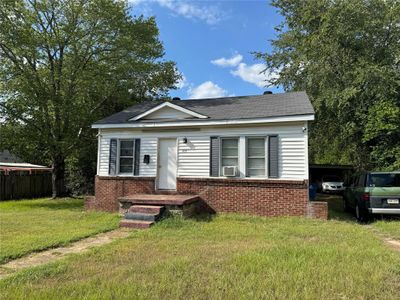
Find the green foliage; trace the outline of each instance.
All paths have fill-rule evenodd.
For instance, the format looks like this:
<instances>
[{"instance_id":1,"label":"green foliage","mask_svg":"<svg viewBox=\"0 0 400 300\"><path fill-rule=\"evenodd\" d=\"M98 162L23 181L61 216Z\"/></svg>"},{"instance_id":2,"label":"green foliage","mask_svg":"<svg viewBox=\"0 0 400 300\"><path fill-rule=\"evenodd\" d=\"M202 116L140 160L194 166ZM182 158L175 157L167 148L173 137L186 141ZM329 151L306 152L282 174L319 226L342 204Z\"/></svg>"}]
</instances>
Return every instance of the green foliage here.
<instances>
[{"instance_id":1,"label":"green foliage","mask_svg":"<svg viewBox=\"0 0 400 300\"><path fill-rule=\"evenodd\" d=\"M275 0L271 4L278 8L285 20L277 29L277 39L272 41L273 53L256 53L257 57L266 61L268 70L278 72L280 77L272 80L271 84L280 84L287 90L306 90L311 99L316 111L316 120L311 129L310 138L310 153L312 161L319 163L344 163L353 164L360 168L395 169L400 167L400 64L400 2L395 0L384 1L380 0L356 0L352 1L338 0L333 1L323 0L298 1L294 0Z\"/></svg>"},{"instance_id":2,"label":"green foliage","mask_svg":"<svg viewBox=\"0 0 400 300\"><path fill-rule=\"evenodd\" d=\"M8 148L24 158L31 158L28 153L35 150L34 161L39 154L44 162L51 161L56 169L54 174L62 179L64 174L64 160L72 156L82 145L95 142L95 133L89 128L93 122L136 102L151 98L165 96L168 90L175 87L179 75L173 62L163 60L164 51L163 46L158 38L159 32L154 18L133 17L129 10L127 2L110 0L72 1L56 0L22 1L6 0L0 2L0 111L2 118L2 136L0 148ZM91 157L96 159L92 152Z\"/></svg>"}]
</instances>

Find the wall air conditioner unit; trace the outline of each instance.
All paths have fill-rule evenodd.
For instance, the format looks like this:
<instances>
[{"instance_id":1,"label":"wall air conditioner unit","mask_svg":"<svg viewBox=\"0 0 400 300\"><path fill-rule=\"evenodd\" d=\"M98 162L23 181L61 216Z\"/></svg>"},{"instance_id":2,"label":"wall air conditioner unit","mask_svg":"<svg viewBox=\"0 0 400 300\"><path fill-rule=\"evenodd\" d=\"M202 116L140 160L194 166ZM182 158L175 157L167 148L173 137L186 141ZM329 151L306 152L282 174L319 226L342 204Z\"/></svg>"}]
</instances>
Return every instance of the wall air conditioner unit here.
<instances>
[{"instance_id":1,"label":"wall air conditioner unit","mask_svg":"<svg viewBox=\"0 0 400 300\"><path fill-rule=\"evenodd\" d=\"M222 169L223 176L228 177L232 177L236 176L236 172L237 168L236 166L224 166Z\"/></svg>"}]
</instances>

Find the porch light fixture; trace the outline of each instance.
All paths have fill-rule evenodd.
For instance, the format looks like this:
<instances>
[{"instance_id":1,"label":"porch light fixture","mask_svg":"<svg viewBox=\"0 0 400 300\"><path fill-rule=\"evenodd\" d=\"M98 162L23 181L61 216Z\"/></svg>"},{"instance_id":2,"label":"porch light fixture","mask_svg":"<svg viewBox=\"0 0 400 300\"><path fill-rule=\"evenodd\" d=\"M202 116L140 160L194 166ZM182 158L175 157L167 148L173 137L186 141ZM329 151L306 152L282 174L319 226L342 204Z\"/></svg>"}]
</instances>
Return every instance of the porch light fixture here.
<instances>
[{"instance_id":1,"label":"porch light fixture","mask_svg":"<svg viewBox=\"0 0 400 300\"><path fill-rule=\"evenodd\" d=\"M143 163L148 164L150 163L150 155L146 155L148 154L144 155Z\"/></svg>"},{"instance_id":2,"label":"porch light fixture","mask_svg":"<svg viewBox=\"0 0 400 300\"><path fill-rule=\"evenodd\" d=\"M188 143L188 141L186 137L183 138L183 143L186 144Z\"/></svg>"}]
</instances>

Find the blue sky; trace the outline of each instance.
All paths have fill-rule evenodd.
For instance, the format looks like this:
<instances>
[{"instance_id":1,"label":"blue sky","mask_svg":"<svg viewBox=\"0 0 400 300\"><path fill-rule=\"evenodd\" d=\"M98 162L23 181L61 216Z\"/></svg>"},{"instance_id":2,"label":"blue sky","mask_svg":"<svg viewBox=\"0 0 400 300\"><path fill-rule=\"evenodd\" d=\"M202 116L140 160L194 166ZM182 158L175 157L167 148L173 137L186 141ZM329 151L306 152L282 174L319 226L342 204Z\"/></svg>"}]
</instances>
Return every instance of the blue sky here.
<instances>
[{"instance_id":1,"label":"blue sky","mask_svg":"<svg viewBox=\"0 0 400 300\"><path fill-rule=\"evenodd\" d=\"M279 87L264 87L267 76L259 73L264 67L261 61L256 61L251 53L253 51L271 51L269 40L276 38L274 28L283 20L274 7L270 6L268 1L182 1L160 0L130 0L133 15L155 16L160 30L160 38L164 45L166 54L165 58L175 61L179 70L185 78L180 84L180 89L171 91L170 96L184 99L191 98L201 98L261 94L264 90L281 91Z\"/></svg>"}]
</instances>

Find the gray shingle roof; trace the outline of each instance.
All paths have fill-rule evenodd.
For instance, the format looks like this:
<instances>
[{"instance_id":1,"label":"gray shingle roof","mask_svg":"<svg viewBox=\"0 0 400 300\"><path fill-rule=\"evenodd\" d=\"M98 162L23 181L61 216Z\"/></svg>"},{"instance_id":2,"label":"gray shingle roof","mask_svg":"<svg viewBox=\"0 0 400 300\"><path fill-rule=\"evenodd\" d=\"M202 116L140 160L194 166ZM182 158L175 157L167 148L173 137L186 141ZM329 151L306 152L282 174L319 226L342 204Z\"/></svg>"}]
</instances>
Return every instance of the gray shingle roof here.
<instances>
[{"instance_id":1,"label":"gray shingle roof","mask_svg":"<svg viewBox=\"0 0 400 300\"><path fill-rule=\"evenodd\" d=\"M170 102L190 110L209 117L210 118L197 120L221 120L244 119L265 118L270 117L289 116L315 114L306 92L290 92L288 93L272 94L248 96L230 97L206 99L186 100L174 100ZM95 124L120 124L125 123L130 124L144 122L140 120L136 121L128 121L132 118L164 102L162 101L145 101L96 122Z\"/></svg>"}]
</instances>

